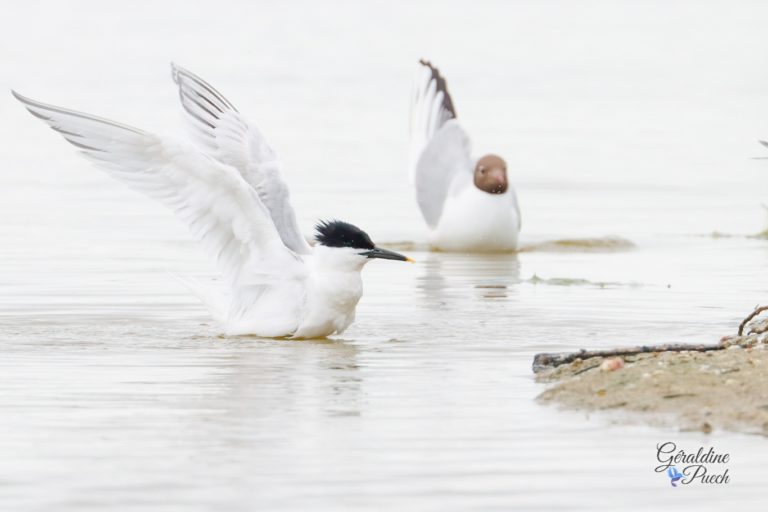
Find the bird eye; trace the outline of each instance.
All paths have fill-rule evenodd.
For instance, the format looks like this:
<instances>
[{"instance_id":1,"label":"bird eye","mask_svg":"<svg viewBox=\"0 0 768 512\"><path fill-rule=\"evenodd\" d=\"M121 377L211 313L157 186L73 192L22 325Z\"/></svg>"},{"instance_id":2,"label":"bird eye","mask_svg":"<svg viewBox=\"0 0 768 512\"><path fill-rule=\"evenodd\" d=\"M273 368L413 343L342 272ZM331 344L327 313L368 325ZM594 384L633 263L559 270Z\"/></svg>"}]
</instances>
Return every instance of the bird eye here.
<instances>
[{"instance_id":1,"label":"bird eye","mask_svg":"<svg viewBox=\"0 0 768 512\"><path fill-rule=\"evenodd\" d=\"M479 169L482 175L483 174L485 173L485 168L481 166L480 168L479 166Z\"/></svg>"}]
</instances>

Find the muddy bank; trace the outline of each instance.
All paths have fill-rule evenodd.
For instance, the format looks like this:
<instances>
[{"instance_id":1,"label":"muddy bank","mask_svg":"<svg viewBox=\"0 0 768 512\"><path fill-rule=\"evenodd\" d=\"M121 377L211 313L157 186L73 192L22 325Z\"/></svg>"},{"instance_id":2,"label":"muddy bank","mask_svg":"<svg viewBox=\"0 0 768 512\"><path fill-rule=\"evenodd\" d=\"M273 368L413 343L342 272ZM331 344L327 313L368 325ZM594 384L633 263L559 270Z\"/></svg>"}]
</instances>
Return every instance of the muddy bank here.
<instances>
[{"instance_id":1,"label":"muddy bank","mask_svg":"<svg viewBox=\"0 0 768 512\"><path fill-rule=\"evenodd\" d=\"M671 351L642 353L613 357L577 358L571 362L543 369L537 374L537 381L554 384L538 396L539 402L559 405L566 408L597 411L627 411L631 413L621 416L624 421L676 426L683 430L694 430L709 432L714 429L725 429L768 436L768 320L748 324L743 331L748 334L723 338L720 343L723 349L702 351Z\"/></svg>"},{"instance_id":2,"label":"muddy bank","mask_svg":"<svg viewBox=\"0 0 768 512\"><path fill-rule=\"evenodd\" d=\"M616 236L605 236L603 237L556 239L523 244L515 251L507 251L511 253L540 252L615 252L631 250L637 248L634 243L626 239ZM424 242L404 241L381 242L382 247L398 251L443 252Z\"/></svg>"},{"instance_id":3,"label":"muddy bank","mask_svg":"<svg viewBox=\"0 0 768 512\"><path fill-rule=\"evenodd\" d=\"M524 245L519 248L518 252L614 252L631 250L636 247L634 243L626 239L616 236L606 236L604 237L550 240Z\"/></svg>"}]
</instances>

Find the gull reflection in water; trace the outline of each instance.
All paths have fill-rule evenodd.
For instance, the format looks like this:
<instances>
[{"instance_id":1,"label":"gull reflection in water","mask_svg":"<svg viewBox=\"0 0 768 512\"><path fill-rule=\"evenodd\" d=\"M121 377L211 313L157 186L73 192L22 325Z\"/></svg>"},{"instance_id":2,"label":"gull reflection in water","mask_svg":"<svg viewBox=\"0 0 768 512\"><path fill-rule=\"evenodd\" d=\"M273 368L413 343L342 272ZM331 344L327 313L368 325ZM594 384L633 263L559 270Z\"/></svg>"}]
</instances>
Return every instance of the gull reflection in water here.
<instances>
[{"instance_id":1,"label":"gull reflection in water","mask_svg":"<svg viewBox=\"0 0 768 512\"><path fill-rule=\"evenodd\" d=\"M516 253L489 254L474 254L430 252L426 255L423 275L418 280L417 288L421 295L427 309L443 309L452 299L467 299L469 289L475 298L484 299L505 299L514 293L515 286L520 283L520 264Z\"/></svg>"}]
</instances>

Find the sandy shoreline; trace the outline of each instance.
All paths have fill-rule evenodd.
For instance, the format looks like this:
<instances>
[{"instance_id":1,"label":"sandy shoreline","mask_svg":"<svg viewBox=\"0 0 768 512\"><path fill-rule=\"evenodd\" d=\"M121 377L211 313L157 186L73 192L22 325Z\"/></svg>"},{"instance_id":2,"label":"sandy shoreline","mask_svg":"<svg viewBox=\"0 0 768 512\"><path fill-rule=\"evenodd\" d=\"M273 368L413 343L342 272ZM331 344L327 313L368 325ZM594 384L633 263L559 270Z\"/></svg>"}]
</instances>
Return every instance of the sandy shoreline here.
<instances>
[{"instance_id":1,"label":"sandy shoreline","mask_svg":"<svg viewBox=\"0 0 768 512\"><path fill-rule=\"evenodd\" d=\"M768 321L750 323L747 329L748 335L722 338L724 349L711 351L657 352L622 356L620 361L615 358L592 357L561 365L537 374L537 381L554 384L538 396L538 401L571 409L599 411L619 410L628 412L627 421L676 426L682 430L695 430L705 432L721 429L768 436Z\"/></svg>"}]
</instances>

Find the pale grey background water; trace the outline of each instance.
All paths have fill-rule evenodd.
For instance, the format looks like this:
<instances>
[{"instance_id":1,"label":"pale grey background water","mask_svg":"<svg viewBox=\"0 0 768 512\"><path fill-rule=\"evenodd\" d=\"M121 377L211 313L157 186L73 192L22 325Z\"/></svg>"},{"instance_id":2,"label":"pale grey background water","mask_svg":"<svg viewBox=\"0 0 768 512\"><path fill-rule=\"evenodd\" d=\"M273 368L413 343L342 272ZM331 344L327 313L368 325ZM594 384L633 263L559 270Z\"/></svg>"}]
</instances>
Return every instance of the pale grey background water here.
<instances>
[{"instance_id":1,"label":"pale grey background water","mask_svg":"<svg viewBox=\"0 0 768 512\"><path fill-rule=\"evenodd\" d=\"M477 257L413 252L417 266L376 262L365 270L366 291L354 326L338 340L299 342L219 337L202 309L168 273L209 274L212 270L180 224L163 210L94 170L7 95L0 99L0 269L0 510L33 510L478 509L569 510L761 508L767 495L764 474L768 448L765 438L716 432L708 436L659 428L614 425L604 417L544 408L532 401L541 390L529 368L533 353L639 342L710 341L733 330L742 316L767 295L768 242L741 237L711 238L709 233L752 234L764 228L768 162L749 158L768 155L754 140L768 137L768 71L765 66L768 5L760 2L274 2L135 2L122 7L86 1L7 4L0 25L0 90L15 88L32 97L92 112L156 131L179 131L180 122L167 62L173 59L208 79L260 125L284 159L301 225L308 233L317 218L335 216L358 223L382 243L421 242L425 234L405 178L408 97L416 59L427 56L439 64L449 79L459 115L475 138L477 149L505 154L523 206L525 244L558 238L618 235L636 243L636 249L616 252L525 252L515 256ZM653 472L656 442L674 440L687 449L711 445L732 455L729 486L672 488L665 477ZM581 280L569 286L530 283L532 276Z\"/></svg>"}]
</instances>

